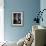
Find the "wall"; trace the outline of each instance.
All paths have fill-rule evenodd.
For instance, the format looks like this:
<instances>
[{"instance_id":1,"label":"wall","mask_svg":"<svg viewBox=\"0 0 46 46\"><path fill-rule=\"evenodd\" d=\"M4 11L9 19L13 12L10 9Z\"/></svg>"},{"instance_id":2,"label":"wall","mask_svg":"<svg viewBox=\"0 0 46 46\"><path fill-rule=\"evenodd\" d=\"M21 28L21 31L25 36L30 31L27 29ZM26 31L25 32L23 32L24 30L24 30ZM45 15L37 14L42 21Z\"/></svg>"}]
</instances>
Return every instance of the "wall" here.
<instances>
[{"instance_id":1,"label":"wall","mask_svg":"<svg viewBox=\"0 0 46 46\"><path fill-rule=\"evenodd\" d=\"M46 0L40 0L40 10L43 11L41 10L46 9ZM46 28L46 12L45 10L42 16L44 20L42 21L44 22L40 21L40 25L45 26ZM45 44L46 42L46 32L45 34Z\"/></svg>"},{"instance_id":2,"label":"wall","mask_svg":"<svg viewBox=\"0 0 46 46\"><path fill-rule=\"evenodd\" d=\"M46 19L45 21L46 17L46 10L43 12L42 18L43 16L43 23L41 20L40 25L41 25L46 27ZM41 11L44 9L46 9L46 4L46 0L41 0L40 3L40 7Z\"/></svg>"},{"instance_id":3,"label":"wall","mask_svg":"<svg viewBox=\"0 0 46 46\"><path fill-rule=\"evenodd\" d=\"M4 5L3 1L5 0L0 0L0 42L3 42L4 40Z\"/></svg>"},{"instance_id":4,"label":"wall","mask_svg":"<svg viewBox=\"0 0 46 46\"><path fill-rule=\"evenodd\" d=\"M5 34L4 32L5 38L5 40L10 41L17 41L21 38L25 36L29 31L31 31L32 26L32 22L34 18L35 16L36 18L36 14L34 14L40 10L40 0L4 0L5 3L3 4L5 5L4 10L4 30ZM12 16L12 12L15 11L24 11L24 26L22 27L15 27L17 26L13 27L11 23Z\"/></svg>"}]
</instances>

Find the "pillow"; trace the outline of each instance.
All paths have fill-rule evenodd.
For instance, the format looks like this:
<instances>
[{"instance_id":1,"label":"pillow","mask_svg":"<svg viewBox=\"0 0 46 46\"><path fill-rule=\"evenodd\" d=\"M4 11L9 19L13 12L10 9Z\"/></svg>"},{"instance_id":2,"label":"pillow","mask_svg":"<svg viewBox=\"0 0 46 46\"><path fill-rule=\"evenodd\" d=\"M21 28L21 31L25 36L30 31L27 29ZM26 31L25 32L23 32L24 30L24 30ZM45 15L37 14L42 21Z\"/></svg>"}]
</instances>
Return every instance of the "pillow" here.
<instances>
[{"instance_id":1,"label":"pillow","mask_svg":"<svg viewBox=\"0 0 46 46\"><path fill-rule=\"evenodd\" d=\"M17 42L17 46L23 46L25 38L25 37L21 39Z\"/></svg>"},{"instance_id":2,"label":"pillow","mask_svg":"<svg viewBox=\"0 0 46 46\"><path fill-rule=\"evenodd\" d=\"M25 38L23 46L30 46L32 44L33 40L33 35L29 32L26 36L26 38Z\"/></svg>"}]
</instances>

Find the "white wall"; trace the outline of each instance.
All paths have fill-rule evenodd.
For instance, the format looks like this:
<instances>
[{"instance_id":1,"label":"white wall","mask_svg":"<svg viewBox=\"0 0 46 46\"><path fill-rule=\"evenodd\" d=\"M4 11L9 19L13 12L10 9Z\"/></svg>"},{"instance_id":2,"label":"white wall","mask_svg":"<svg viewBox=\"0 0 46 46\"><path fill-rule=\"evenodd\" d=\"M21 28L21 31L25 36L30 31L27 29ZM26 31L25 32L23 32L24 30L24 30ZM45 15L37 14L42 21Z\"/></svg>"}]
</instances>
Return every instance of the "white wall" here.
<instances>
[{"instance_id":1,"label":"white wall","mask_svg":"<svg viewBox=\"0 0 46 46\"><path fill-rule=\"evenodd\" d=\"M0 42L3 42L4 40L4 0L0 0Z\"/></svg>"}]
</instances>

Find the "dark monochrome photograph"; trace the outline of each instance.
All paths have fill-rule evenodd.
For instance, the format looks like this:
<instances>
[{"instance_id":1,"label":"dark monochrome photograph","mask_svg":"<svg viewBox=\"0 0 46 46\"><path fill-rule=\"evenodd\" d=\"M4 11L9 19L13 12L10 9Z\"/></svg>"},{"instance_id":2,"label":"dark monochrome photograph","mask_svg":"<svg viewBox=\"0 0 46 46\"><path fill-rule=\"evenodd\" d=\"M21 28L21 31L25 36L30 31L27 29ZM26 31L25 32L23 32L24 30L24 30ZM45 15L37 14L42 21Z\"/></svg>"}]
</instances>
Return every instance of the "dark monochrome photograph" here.
<instances>
[{"instance_id":1,"label":"dark monochrome photograph","mask_svg":"<svg viewBox=\"0 0 46 46\"><path fill-rule=\"evenodd\" d=\"M13 16L14 14L13 19L13 24L21 24L21 13L14 13Z\"/></svg>"},{"instance_id":2,"label":"dark monochrome photograph","mask_svg":"<svg viewBox=\"0 0 46 46\"><path fill-rule=\"evenodd\" d=\"M12 24L18 26L18 25L22 25L23 21L23 12L13 12L12 15Z\"/></svg>"}]
</instances>

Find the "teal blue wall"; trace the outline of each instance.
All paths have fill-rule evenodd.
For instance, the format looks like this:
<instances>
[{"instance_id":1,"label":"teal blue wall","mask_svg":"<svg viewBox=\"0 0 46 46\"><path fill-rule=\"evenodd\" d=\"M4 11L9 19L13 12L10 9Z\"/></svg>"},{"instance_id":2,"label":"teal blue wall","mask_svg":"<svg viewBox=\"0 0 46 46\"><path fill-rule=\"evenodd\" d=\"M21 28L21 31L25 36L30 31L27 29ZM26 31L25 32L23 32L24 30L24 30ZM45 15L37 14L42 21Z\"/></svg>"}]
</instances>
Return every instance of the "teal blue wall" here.
<instances>
[{"instance_id":1,"label":"teal blue wall","mask_svg":"<svg viewBox=\"0 0 46 46\"><path fill-rule=\"evenodd\" d=\"M5 7L3 8L5 8L4 11L4 28L5 34L4 32L5 38L5 40L10 41L17 41L21 38L25 36L30 30L31 32L33 18L36 17L35 11L36 13L39 8L40 10L40 0L4 0L5 4L4 2ZM12 14L13 11L24 11L24 26L22 27L13 27L11 23L12 16L11 18Z\"/></svg>"}]
</instances>

